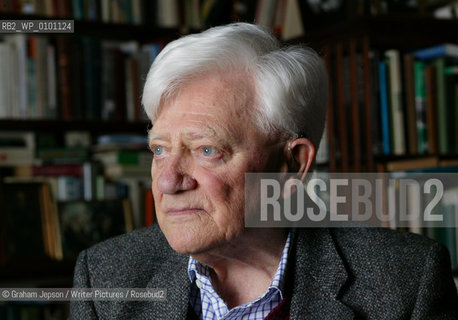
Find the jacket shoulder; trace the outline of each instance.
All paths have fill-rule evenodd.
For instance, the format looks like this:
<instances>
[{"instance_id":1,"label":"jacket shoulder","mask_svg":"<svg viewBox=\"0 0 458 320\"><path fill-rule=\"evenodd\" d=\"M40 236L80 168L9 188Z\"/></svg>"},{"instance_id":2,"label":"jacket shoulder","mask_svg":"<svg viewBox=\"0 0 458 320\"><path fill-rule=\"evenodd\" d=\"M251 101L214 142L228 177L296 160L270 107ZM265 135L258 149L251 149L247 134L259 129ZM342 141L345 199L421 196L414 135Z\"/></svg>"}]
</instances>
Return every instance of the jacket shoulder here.
<instances>
[{"instance_id":1,"label":"jacket shoulder","mask_svg":"<svg viewBox=\"0 0 458 320\"><path fill-rule=\"evenodd\" d=\"M134 287L139 285L144 286L155 272L160 272L161 269L178 265L187 262L186 256L177 253L170 247L165 237L159 227L155 225L154 226L138 229L129 233L106 240L82 252L79 257L77 263L85 265L89 274L92 287L124 287L127 285Z\"/></svg>"}]
</instances>

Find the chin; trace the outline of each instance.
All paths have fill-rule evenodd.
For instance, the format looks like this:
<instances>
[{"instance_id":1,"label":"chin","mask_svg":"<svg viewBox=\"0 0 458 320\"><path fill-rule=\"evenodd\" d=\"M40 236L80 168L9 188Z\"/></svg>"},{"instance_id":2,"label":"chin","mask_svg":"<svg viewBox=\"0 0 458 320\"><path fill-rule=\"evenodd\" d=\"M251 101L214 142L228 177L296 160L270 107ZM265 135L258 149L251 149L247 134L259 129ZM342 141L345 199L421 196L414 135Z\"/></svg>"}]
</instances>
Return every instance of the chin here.
<instances>
[{"instance_id":1,"label":"chin","mask_svg":"<svg viewBox=\"0 0 458 320\"><path fill-rule=\"evenodd\" d=\"M185 254L189 255L204 252L212 247L212 241L208 237L207 232L202 232L190 230L186 230L183 228L172 230L168 230L166 227L163 231L166 238L170 246L177 252L181 254Z\"/></svg>"}]
</instances>

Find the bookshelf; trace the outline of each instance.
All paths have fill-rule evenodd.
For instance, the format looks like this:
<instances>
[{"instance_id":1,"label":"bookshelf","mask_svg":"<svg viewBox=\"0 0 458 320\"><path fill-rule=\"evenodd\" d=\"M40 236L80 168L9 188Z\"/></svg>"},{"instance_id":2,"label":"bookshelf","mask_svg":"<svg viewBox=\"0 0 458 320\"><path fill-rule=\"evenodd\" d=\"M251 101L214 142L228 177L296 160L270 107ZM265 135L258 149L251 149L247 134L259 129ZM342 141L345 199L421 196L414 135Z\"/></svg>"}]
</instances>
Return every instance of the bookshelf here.
<instances>
[{"instance_id":1,"label":"bookshelf","mask_svg":"<svg viewBox=\"0 0 458 320\"><path fill-rule=\"evenodd\" d=\"M446 68L458 65L458 55L440 55L429 58L420 58L419 50L435 47L444 48L444 44L458 44L458 35L449 31L458 29L458 20L438 20L424 15L394 14L385 16L359 17L315 30L304 37L293 42L306 42L322 54L328 69L330 80L327 137L323 145L329 149L328 156L320 168L325 171L336 172L376 172L400 176L417 173L457 174L458 166L457 138L458 128L456 120L458 113L457 86L458 80L455 74L445 72ZM441 242L449 249L456 280L458 275L457 260L457 226L449 228L436 228L428 226L420 230L411 225L405 226L400 229L422 234ZM440 205L435 209L457 215L448 205ZM450 190L449 196L458 193L456 188ZM417 72L417 66L424 68L424 74ZM384 78L381 78L383 62ZM381 95L385 95L385 107ZM438 96L442 94L442 106ZM438 78L443 76L441 86ZM402 136L402 141L395 141ZM394 95L398 100L392 101ZM397 73L397 79L392 77Z\"/></svg>"},{"instance_id":2,"label":"bookshelf","mask_svg":"<svg viewBox=\"0 0 458 320\"><path fill-rule=\"evenodd\" d=\"M324 45L334 42L342 42L350 39L359 38L366 36L370 38L371 45L377 48L402 48L411 50L443 43L458 43L458 35L450 30L456 30L458 24L458 20L445 20L435 19L431 17L412 14L392 14L386 15L367 17L358 17L350 21L343 21L331 26L324 26L312 31L303 38L296 40L311 44L316 50L322 50Z\"/></svg>"},{"instance_id":3,"label":"bookshelf","mask_svg":"<svg viewBox=\"0 0 458 320\"><path fill-rule=\"evenodd\" d=\"M363 53L368 57L369 52L399 49L402 53L444 43L458 43L458 33L450 30L458 30L458 20L439 20L423 15L409 13L372 16L356 16L326 25L305 26L306 35L287 41L291 43L306 43L322 53L329 67L334 70L354 51L353 56ZM352 77L353 88L342 86L346 76L341 69L341 73L335 72L331 78L331 97L334 102L334 127L328 131L328 140L329 154L319 167L333 171L359 171L374 172L378 170L387 170L388 163L434 158L437 163L444 161L451 163L458 158L456 153L438 154L405 154L401 155L385 154L372 150L373 141L362 139L356 142L362 146L356 150L351 148L342 153L342 146L353 144L351 131L355 128L337 124L339 96L350 95L350 90L359 91L358 84L363 82L353 71L347 76ZM76 131L90 134L90 145L97 143L97 137L108 134L128 134L145 135L150 123L138 114L128 121L126 115L121 119L104 118L101 110L94 119L81 115L62 118L62 95L56 87L59 112L52 117L44 118L0 118L0 132L32 132L38 137L51 135L55 137L54 147L65 148L65 133ZM160 26L155 18L135 24L128 21L123 23L104 20L100 17L92 20L87 18L75 19L75 35L46 35L49 43L55 47L55 55L59 56L57 39L64 36L71 42L84 37L95 39L100 45L104 42L130 42L134 40L138 45L133 54L141 51L141 46L153 43L163 45L185 33L202 29L209 24L216 25L232 20L227 12L225 17L215 18L209 22L189 24L181 17L181 22L175 25ZM0 264L0 283L17 284L25 283L30 284L52 286L62 285L70 286L74 262L74 258L66 258L59 261L43 258L34 260L33 265L15 262ZM29 14L5 12L0 6L0 19L47 19L72 17L69 13L53 17L39 13ZM373 122L378 120L364 112L360 114L353 112L351 121L369 130ZM15 174L13 166L0 167L0 191L5 183L6 177ZM358 104L362 107L370 102L370 108L376 106L369 101L377 99L377 95L358 97ZM123 182L125 189L134 188L137 177L129 177ZM142 190L139 195L131 201L133 206L137 203L151 203L143 200ZM348 68L355 70L355 66L369 65L371 61L357 61ZM240 15L234 19L253 21L252 17ZM78 106L84 102L73 97L70 101ZM84 89L72 88L73 92L83 95ZM339 142L339 133L348 136ZM156 12L157 8L147 8L148 12ZM62 67L56 61L57 74ZM0 35L0 41L7 37L9 35ZM348 103L344 101L340 107L345 108ZM83 68L83 64L80 60L77 65ZM149 222L154 217L150 211ZM63 81L56 75L56 82ZM133 208L140 212L145 209L141 208ZM122 114L127 115L128 111L123 109ZM365 131L367 137L373 134ZM144 221L140 218L136 225ZM374 70L365 70L371 74ZM134 96L139 97L139 90ZM374 89L369 86L366 91ZM62 1L68 4L73 1ZM80 75L80 81L85 77Z\"/></svg>"}]
</instances>

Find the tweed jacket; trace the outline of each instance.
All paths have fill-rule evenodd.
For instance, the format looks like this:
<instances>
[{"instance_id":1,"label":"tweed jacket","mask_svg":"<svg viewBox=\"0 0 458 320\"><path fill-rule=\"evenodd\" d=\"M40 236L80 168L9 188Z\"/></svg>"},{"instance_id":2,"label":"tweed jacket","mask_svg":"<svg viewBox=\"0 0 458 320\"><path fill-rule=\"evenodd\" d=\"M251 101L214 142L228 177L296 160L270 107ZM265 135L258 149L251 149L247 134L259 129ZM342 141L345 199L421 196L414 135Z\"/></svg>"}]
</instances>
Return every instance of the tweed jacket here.
<instances>
[{"instance_id":1,"label":"tweed jacket","mask_svg":"<svg viewBox=\"0 0 458 320\"><path fill-rule=\"evenodd\" d=\"M290 297L290 319L429 319L458 319L458 301L456 288L451 273L449 256L445 247L426 238L405 232L373 228L321 229L293 229L292 241L286 271L286 295ZM168 244L158 226L141 229L96 245L80 254L75 268L74 288L167 288L167 301L130 302L124 301L79 301L71 303L69 319L190 319L189 295L190 285L187 270L188 256L176 253Z\"/></svg>"}]
</instances>

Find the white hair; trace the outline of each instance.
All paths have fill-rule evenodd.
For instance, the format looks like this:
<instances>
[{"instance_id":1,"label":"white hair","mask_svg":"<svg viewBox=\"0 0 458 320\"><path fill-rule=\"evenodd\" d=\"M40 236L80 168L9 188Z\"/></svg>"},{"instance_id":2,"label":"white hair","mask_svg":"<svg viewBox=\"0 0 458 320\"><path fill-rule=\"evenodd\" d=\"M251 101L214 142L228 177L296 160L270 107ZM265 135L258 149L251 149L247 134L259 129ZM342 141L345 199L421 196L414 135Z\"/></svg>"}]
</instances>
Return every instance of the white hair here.
<instances>
[{"instance_id":1,"label":"white hair","mask_svg":"<svg viewBox=\"0 0 458 320\"><path fill-rule=\"evenodd\" d=\"M235 70L247 73L254 81L254 93L255 107L252 111L255 123L268 134L279 130L292 138L299 137L306 137L318 148L324 126L327 101L327 74L322 60L313 49L295 45L283 48L278 40L271 34L258 26L246 23L234 23L228 25L211 28L201 33L185 36L168 44L155 59L147 76L142 98L142 103L148 116L153 123L162 105L169 98L177 94L186 83L205 74L217 72L225 73Z\"/></svg>"}]
</instances>

